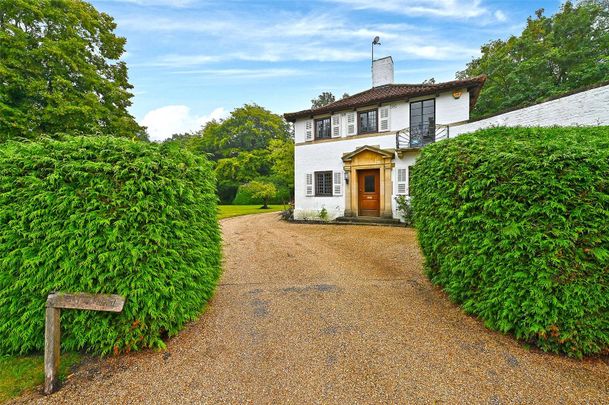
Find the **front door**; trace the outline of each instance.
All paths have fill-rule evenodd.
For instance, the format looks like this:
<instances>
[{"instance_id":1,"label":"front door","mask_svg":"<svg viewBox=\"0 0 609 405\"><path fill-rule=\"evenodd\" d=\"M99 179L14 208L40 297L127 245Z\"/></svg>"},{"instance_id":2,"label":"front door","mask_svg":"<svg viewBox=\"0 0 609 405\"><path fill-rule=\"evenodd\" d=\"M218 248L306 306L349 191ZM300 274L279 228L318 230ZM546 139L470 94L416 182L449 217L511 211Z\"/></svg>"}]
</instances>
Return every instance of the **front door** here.
<instances>
[{"instance_id":1,"label":"front door","mask_svg":"<svg viewBox=\"0 0 609 405\"><path fill-rule=\"evenodd\" d=\"M380 216L380 169L372 169L370 170L358 170L358 185L359 207L359 216Z\"/></svg>"}]
</instances>

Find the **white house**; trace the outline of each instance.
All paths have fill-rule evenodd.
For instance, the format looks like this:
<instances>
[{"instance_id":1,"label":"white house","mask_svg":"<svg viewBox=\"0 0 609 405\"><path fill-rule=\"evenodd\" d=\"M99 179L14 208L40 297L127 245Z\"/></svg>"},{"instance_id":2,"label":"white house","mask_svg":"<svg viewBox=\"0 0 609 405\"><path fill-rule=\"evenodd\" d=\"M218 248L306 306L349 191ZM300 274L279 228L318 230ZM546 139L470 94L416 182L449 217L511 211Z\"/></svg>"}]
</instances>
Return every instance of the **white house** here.
<instances>
[{"instance_id":1,"label":"white house","mask_svg":"<svg viewBox=\"0 0 609 405\"><path fill-rule=\"evenodd\" d=\"M330 220L342 217L368 217L397 218L395 196L409 194L409 169L414 163L422 147L430 143L450 137L450 126L468 121L470 109L474 106L486 78L482 76L469 79L433 84L394 84L393 59L388 57L372 61L373 88L321 107L285 114L286 119L294 124L295 148L295 219L317 219L324 207Z\"/></svg>"}]
</instances>

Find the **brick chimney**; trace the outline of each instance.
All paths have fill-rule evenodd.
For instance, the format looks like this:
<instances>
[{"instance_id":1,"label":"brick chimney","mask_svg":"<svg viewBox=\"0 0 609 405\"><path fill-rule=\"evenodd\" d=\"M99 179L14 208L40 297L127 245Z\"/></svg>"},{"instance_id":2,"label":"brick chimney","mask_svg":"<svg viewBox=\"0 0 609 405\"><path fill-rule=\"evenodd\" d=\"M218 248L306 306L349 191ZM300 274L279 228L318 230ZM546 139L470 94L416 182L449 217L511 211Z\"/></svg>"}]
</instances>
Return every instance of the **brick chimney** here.
<instances>
[{"instance_id":1,"label":"brick chimney","mask_svg":"<svg viewBox=\"0 0 609 405\"><path fill-rule=\"evenodd\" d=\"M394 83L394 65L392 57L388 56L383 58L374 60L372 64L372 86L377 87L385 85Z\"/></svg>"}]
</instances>

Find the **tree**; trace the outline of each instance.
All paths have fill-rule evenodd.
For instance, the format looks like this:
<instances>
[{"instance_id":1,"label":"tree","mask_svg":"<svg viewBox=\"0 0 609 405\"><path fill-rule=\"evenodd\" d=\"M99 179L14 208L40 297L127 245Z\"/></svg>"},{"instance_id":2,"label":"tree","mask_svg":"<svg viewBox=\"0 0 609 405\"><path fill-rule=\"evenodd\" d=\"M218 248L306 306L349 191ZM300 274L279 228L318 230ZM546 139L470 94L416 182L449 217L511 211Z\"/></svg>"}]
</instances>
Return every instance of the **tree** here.
<instances>
[{"instance_id":1,"label":"tree","mask_svg":"<svg viewBox=\"0 0 609 405\"><path fill-rule=\"evenodd\" d=\"M435 84L436 82L435 78L433 77L429 78L431 79L427 79L422 82L422 84Z\"/></svg>"},{"instance_id":2,"label":"tree","mask_svg":"<svg viewBox=\"0 0 609 405\"><path fill-rule=\"evenodd\" d=\"M350 96L349 94L345 92L344 94L343 92L342 99L344 99L350 97Z\"/></svg>"},{"instance_id":3,"label":"tree","mask_svg":"<svg viewBox=\"0 0 609 405\"><path fill-rule=\"evenodd\" d=\"M294 141L290 139L286 141L277 139L275 140L271 140L269 147L270 156L272 164L272 172L281 179L285 179L286 185L289 187L292 194L294 190Z\"/></svg>"},{"instance_id":4,"label":"tree","mask_svg":"<svg viewBox=\"0 0 609 405\"><path fill-rule=\"evenodd\" d=\"M175 134L169 142L178 143L192 152L207 155L215 164L215 169L218 182L218 194L222 202L227 203L232 202L240 185L256 180L272 182L279 190L281 195L293 193L293 140L288 123L281 117L256 104L247 104L234 110L227 119L220 121L210 121L199 131L193 134Z\"/></svg>"},{"instance_id":5,"label":"tree","mask_svg":"<svg viewBox=\"0 0 609 405\"><path fill-rule=\"evenodd\" d=\"M317 108L322 107L335 101L335 96L330 92L323 92L315 99L311 99L312 107L310 108Z\"/></svg>"},{"instance_id":6,"label":"tree","mask_svg":"<svg viewBox=\"0 0 609 405\"><path fill-rule=\"evenodd\" d=\"M276 188L274 184L265 182L257 181L252 181L247 184L244 187L247 191L251 193L252 198L257 199L263 199L263 204L262 209L268 209L268 201L276 196L277 192Z\"/></svg>"},{"instance_id":7,"label":"tree","mask_svg":"<svg viewBox=\"0 0 609 405\"><path fill-rule=\"evenodd\" d=\"M467 66L465 70L457 73L457 78L462 78L486 74L488 78L473 112L471 116L477 117L536 102L548 97L564 93L571 90L609 80L609 2L605 0L588 0L574 4L570 1L565 2L557 13L551 17L545 17L543 9L537 10L535 18L529 17L525 28L520 36L513 36L505 40L493 40L481 47L481 57L473 59Z\"/></svg>"},{"instance_id":8,"label":"tree","mask_svg":"<svg viewBox=\"0 0 609 405\"><path fill-rule=\"evenodd\" d=\"M80 0L0 0L0 111L0 141L12 138L35 138L43 134L52 136L57 133L92 135L105 134L120 136L146 138L145 128L139 126L126 109L131 105L132 94L128 91L132 88L128 81L126 64L119 60L124 51L126 39L115 35L116 22L108 15L97 11L92 5Z\"/></svg>"}]
</instances>

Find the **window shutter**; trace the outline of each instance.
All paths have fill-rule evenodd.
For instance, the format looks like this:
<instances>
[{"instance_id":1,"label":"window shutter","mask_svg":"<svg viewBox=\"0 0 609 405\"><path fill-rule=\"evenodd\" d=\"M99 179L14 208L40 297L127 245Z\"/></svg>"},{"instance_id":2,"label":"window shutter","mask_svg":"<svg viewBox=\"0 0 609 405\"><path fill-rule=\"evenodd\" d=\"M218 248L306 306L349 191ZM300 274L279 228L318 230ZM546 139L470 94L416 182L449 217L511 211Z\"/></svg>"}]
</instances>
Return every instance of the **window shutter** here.
<instances>
[{"instance_id":1,"label":"window shutter","mask_svg":"<svg viewBox=\"0 0 609 405\"><path fill-rule=\"evenodd\" d=\"M351 112L347 113L347 134L348 136L357 134L356 133L356 128L357 130L356 123L356 113L354 112Z\"/></svg>"},{"instance_id":2,"label":"window shutter","mask_svg":"<svg viewBox=\"0 0 609 405\"><path fill-rule=\"evenodd\" d=\"M379 123L379 132L383 132L391 130L390 129L390 106L379 107L379 114L380 118Z\"/></svg>"},{"instance_id":3,"label":"window shutter","mask_svg":"<svg viewBox=\"0 0 609 405\"><path fill-rule=\"evenodd\" d=\"M305 195L308 196L313 196L314 194L313 177L313 173L306 173L305 176L306 176L305 185Z\"/></svg>"},{"instance_id":4,"label":"window shutter","mask_svg":"<svg viewBox=\"0 0 609 405\"><path fill-rule=\"evenodd\" d=\"M406 195L407 193L407 169L403 168L399 169L397 169L397 194L400 195Z\"/></svg>"},{"instance_id":5,"label":"window shutter","mask_svg":"<svg viewBox=\"0 0 609 405\"><path fill-rule=\"evenodd\" d=\"M342 194L343 178L342 172L334 172L333 175L333 195L336 196L341 196Z\"/></svg>"},{"instance_id":6,"label":"window shutter","mask_svg":"<svg viewBox=\"0 0 609 405\"><path fill-rule=\"evenodd\" d=\"M340 115L337 114L332 116L332 137L334 138L339 137L341 136L340 129Z\"/></svg>"},{"instance_id":7,"label":"window shutter","mask_svg":"<svg viewBox=\"0 0 609 405\"><path fill-rule=\"evenodd\" d=\"M307 120L305 123L305 141L311 141L313 138L313 120Z\"/></svg>"}]
</instances>

